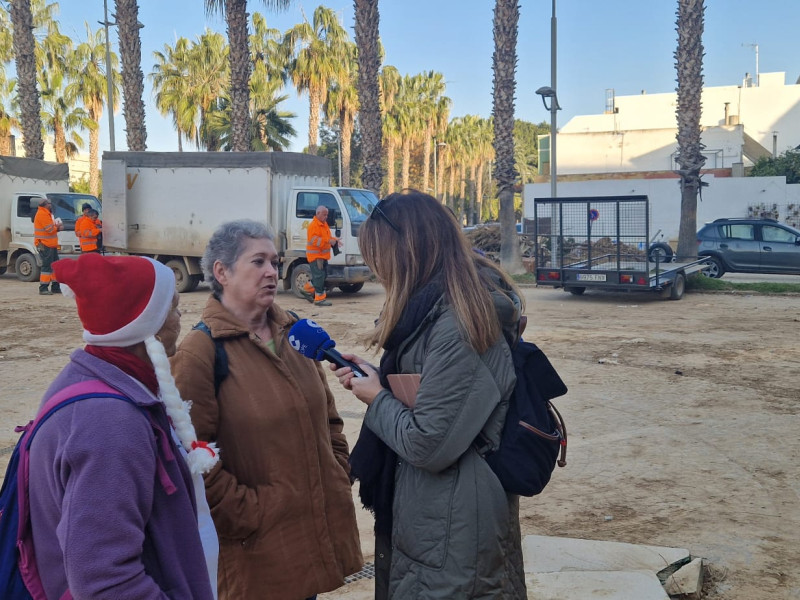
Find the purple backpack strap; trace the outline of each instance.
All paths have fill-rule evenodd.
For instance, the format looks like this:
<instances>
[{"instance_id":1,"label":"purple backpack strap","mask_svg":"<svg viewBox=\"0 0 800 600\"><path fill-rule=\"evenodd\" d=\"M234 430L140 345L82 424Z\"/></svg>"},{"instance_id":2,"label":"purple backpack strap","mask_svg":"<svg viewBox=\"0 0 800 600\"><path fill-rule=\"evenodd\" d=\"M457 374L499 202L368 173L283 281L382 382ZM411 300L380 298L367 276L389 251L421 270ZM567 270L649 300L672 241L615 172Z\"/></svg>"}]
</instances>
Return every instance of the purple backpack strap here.
<instances>
[{"instance_id":1,"label":"purple backpack strap","mask_svg":"<svg viewBox=\"0 0 800 600\"><path fill-rule=\"evenodd\" d=\"M54 413L61 408L74 402L89 398L118 398L132 403L133 401L110 386L98 380L87 380L66 387L49 398L38 412L34 420L25 427L25 433L19 448L18 489L19 526L17 544L19 555L18 563L20 574L29 592L34 600L47 600L35 559L30 519L29 484L29 452L33 437L40 426ZM65 600L70 600L72 596L68 589L61 598Z\"/></svg>"}]
</instances>

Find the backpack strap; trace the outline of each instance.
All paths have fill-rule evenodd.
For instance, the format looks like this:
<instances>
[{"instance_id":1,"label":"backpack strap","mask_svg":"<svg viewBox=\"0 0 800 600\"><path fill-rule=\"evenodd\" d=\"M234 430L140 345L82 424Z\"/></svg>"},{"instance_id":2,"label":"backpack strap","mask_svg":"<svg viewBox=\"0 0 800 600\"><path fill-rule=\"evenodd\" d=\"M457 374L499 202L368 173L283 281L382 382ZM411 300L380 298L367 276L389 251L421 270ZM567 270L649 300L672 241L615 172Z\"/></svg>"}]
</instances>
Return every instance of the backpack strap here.
<instances>
[{"instance_id":1,"label":"backpack strap","mask_svg":"<svg viewBox=\"0 0 800 600\"><path fill-rule=\"evenodd\" d=\"M192 327L192 329L201 331L207 335L212 341L215 347L214 372L214 378L215 396L217 396L221 385L229 373L228 359L223 340L213 336L209 327L202 320Z\"/></svg>"},{"instance_id":2,"label":"backpack strap","mask_svg":"<svg viewBox=\"0 0 800 600\"><path fill-rule=\"evenodd\" d=\"M25 432L19 444L19 458L17 477L18 529L17 539L19 572L32 597L37 599L46 597L39 573L35 558L30 517L29 481L30 477L29 464L29 451L34 436L47 419L60 409L81 400L92 398L114 398L126 401L136 406L135 402L126 396L120 394L117 390L98 380L87 380L64 388L49 398L38 412L34 420L23 428Z\"/></svg>"}]
</instances>

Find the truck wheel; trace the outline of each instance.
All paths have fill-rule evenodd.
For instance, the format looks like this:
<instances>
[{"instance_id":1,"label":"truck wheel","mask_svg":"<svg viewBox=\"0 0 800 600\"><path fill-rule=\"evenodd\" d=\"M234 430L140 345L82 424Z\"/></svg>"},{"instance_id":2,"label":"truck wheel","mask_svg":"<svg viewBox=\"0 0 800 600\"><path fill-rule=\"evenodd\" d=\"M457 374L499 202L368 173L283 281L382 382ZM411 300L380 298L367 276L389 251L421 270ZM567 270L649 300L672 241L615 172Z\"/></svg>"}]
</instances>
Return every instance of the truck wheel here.
<instances>
[{"instance_id":1,"label":"truck wheel","mask_svg":"<svg viewBox=\"0 0 800 600\"><path fill-rule=\"evenodd\" d=\"M298 298L305 298L303 292L305 284L311 281L311 273L310 266L304 263L296 265L292 271L291 280L291 286L294 293Z\"/></svg>"},{"instance_id":2,"label":"truck wheel","mask_svg":"<svg viewBox=\"0 0 800 600\"><path fill-rule=\"evenodd\" d=\"M166 266L172 270L175 276L176 284L176 289L178 293L183 293L188 292L196 288L197 285L194 278L189 273L183 260L174 259L166 262Z\"/></svg>"},{"instance_id":3,"label":"truck wheel","mask_svg":"<svg viewBox=\"0 0 800 600\"><path fill-rule=\"evenodd\" d=\"M40 269L33 254L25 252L17 257L15 264L15 268L18 279L25 282L29 282L38 281L40 274Z\"/></svg>"},{"instance_id":4,"label":"truck wheel","mask_svg":"<svg viewBox=\"0 0 800 600\"><path fill-rule=\"evenodd\" d=\"M345 293L352 294L359 292L363 287L363 281L362 283L350 284L341 284L338 286L341 291Z\"/></svg>"},{"instance_id":5,"label":"truck wheel","mask_svg":"<svg viewBox=\"0 0 800 600\"><path fill-rule=\"evenodd\" d=\"M5 267L0 267L0 275L2 275L6 273L7 268Z\"/></svg>"},{"instance_id":6,"label":"truck wheel","mask_svg":"<svg viewBox=\"0 0 800 600\"><path fill-rule=\"evenodd\" d=\"M565 290L574 295L578 296L583 295L586 289L585 287L575 287L569 286L571 287L565 287Z\"/></svg>"},{"instance_id":7,"label":"truck wheel","mask_svg":"<svg viewBox=\"0 0 800 600\"><path fill-rule=\"evenodd\" d=\"M673 261L674 253L671 247L667 243L659 242L650 245L648 253L648 260L655 263L658 258L659 264L671 262Z\"/></svg>"},{"instance_id":8,"label":"truck wheel","mask_svg":"<svg viewBox=\"0 0 800 600\"><path fill-rule=\"evenodd\" d=\"M686 281L684 273L678 273L675 278L672 284L669 288L670 292L669 297L670 300L680 300L683 296L685 291Z\"/></svg>"},{"instance_id":9,"label":"truck wheel","mask_svg":"<svg viewBox=\"0 0 800 600\"><path fill-rule=\"evenodd\" d=\"M725 274L725 269L720 258L711 256L706 257L706 262L709 266L709 267L701 271L702 274L711 278L720 278Z\"/></svg>"}]
</instances>

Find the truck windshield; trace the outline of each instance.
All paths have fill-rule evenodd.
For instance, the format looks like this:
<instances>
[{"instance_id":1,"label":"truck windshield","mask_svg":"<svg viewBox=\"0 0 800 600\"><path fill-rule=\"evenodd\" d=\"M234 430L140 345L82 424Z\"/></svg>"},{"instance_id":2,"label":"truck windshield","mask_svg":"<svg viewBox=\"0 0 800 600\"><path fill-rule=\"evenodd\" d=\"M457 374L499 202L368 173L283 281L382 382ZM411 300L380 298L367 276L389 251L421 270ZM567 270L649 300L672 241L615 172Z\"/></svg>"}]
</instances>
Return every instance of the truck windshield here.
<instances>
[{"instance_id":1,"label":"truck windshield","mask_svg":"<svg viewBox=\"0 0 800 600\"><path fill-rule=\"evenodd\" d=\"M353 225L359 225L365 221L371 213L374 207L379 201L376 195L371 191L359 189L338 188L338 191L344 203L345 208Z\"/></svg>"},{"instance_id":2,"label":"truck windshield","mask_svg":"<svg viewBox=\"0 0 800 600\"><path fill-rule=\"evenodd\" d=\"M53 216L62 218L66 230L74 230L75 221L82 215L82 208L83 204L88 204L100 213L101 205L98 199L94 196L86 194L70 193L48 193L47 196L53 203Z\"/></svg>"}]
</instances>

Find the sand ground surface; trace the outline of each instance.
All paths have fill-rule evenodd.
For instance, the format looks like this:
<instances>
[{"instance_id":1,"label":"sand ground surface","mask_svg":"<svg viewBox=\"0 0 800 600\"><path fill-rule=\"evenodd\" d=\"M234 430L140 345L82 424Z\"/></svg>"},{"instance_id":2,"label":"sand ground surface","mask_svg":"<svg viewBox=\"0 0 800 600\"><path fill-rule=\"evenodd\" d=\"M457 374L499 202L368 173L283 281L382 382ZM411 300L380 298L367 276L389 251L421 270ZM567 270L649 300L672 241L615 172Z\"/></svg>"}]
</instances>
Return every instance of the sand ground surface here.
<instances>
[{"instance_id":1,"label":"sand ground surface","mask_svg":"<svg viewBox=\"0 0 800 600\"><path fill-rule=\"evenodd\" d=\"M551 288L524 287L529 321L526 337L545 351L569 387L569 393L556 401L569 429L568 467L558 470L541 496L521 499L521 532L686 548L709 563L708 599L744 600L800 598L800 313L800 296L687 293L682 301L663 301L656 295L595 292L578 298ZM3 471L17 437L12 428L30 420L46 387L81 341L81 329L73 301L60 296L38 297L36 284L26 284L6 275L0 277L0 467ZM369 283L356 295L331 292L332 307L316 307L281 290L276 302L322 324L335 340L340 351L364 352L359 337L367 331L380 310L384 298L381 286ZM329 376L351 445L357 437L365 407ZM202 288L181 296L183 333L198 321L209 290ZM371 599L373 580L361 579L319 598ZM371 514L357 508L365 560L373 559Z\"/></svg>"}]
</instances>

